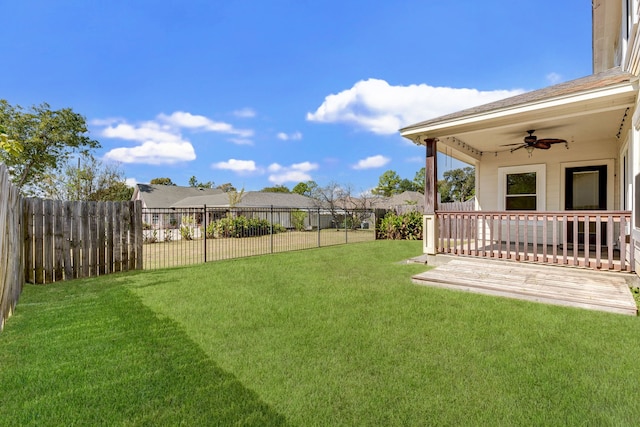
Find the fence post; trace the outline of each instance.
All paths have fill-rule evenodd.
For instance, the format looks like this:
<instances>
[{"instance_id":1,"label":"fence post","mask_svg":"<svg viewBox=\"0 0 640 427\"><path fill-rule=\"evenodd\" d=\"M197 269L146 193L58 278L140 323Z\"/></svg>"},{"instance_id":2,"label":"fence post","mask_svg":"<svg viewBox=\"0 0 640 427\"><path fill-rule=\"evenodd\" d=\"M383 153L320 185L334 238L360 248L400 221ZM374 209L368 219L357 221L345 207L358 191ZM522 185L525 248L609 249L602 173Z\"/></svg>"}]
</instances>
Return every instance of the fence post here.
<instances>
[{"instance_id":1,"label":"fence post","mask_svg":"<svg viewBox=\"0 0 640 427\"><path fill-rule=\"evenodd\" d=\"M203 227L204 247L204 263L208 262L207 261L207 211L206 204L204 204L203 208L204 212L203 217Z\"/></svg>"},{"instance_id":2,"label":"fence post","mask_svg":"<svg viewBox=\"0 0 640 427\"><path fill-rule=\"evenodd\" d=\"M274 237L273 218L273 205L271 205L270 208L270 253L274 252L273 247L274 249Z\"/></svg>"},{"instance_id":3,"label":"fence post","mask_svg":"<svg viewBox=\"0 0 640 427\"><path fill-rule=\"evenodd\" d=\"M320 213L320 209L318 206L317 211L317 221L318 239L318 247L321 247L321 224Z\"/></svg>"},{"instance_id":4,"label":"fence post","mask_svg":"<svg viewBox=\"0 0 640 427\"><path fill-rule=\"evenodd\" d=\"M344 218L345 236L345 243L348 243L348 235L347 218L347 213L345 210Z\"/></svg>"}]
</instances>

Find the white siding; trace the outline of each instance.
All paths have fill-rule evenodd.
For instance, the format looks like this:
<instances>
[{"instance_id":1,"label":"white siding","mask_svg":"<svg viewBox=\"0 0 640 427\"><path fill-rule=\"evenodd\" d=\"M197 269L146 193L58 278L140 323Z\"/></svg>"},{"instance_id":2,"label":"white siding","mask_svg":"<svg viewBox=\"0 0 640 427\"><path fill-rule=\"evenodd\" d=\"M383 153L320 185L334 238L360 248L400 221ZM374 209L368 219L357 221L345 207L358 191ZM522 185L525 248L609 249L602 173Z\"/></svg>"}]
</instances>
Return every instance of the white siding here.
<instances>
[{"instance_id":1,"label":"white siding","mask_svg":"<svg viewBox=\"0 0 640 427\"><path fill-rule=\"evenodd\" d=\"M499 198L500 190L498 186L498 168L503 167L546 163L546 169L546 210L552 211L564 210L562 166L567 163L571 166L598 164L612 164L608 169L610 178L617 176L620 144L616 138L607 141L575 142L569 142L569 150L565 148L564 144L557 144L548 150L535 149L530 157L525 149L521 149L513 153L507 151L496 154L484 153L477 171L477 189L478 209L488 211L499 210ZM619 179L608 179L607 192L611 200L609 208L616 209L619 205Z\"/></svg>"}]
</instances>

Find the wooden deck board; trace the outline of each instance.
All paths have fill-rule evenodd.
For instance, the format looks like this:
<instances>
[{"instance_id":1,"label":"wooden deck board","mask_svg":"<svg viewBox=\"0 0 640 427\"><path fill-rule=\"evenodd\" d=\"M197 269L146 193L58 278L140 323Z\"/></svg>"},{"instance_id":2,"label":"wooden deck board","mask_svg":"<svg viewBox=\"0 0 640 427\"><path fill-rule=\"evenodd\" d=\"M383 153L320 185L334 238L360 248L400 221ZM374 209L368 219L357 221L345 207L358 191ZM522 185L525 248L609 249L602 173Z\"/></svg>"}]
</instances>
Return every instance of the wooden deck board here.
<instances>
[{"instance_id":1,"label":"wooden deck board","mask_svg":"<svg viewBox=\"0 0 640 427\"><path fill-rule=\"evenodd\" d=\"M491 295L565 306L569 306L637 316L637 306L629 288L628 280L636 278L633 274L590 271L552 266L531 265L505 261L466 259L455 259L447 263L427 272L413 276L412 280L416 284L441 287Z\"/></svg>"}]
</instances>

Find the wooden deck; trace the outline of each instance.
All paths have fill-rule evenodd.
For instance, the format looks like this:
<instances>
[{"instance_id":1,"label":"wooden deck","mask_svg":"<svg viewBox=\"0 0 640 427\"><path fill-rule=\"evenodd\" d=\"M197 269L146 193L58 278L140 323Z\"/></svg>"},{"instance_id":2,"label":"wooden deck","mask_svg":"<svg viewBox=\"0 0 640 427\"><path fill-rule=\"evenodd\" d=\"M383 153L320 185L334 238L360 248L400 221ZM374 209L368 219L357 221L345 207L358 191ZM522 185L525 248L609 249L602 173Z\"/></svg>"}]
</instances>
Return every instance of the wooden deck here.
<instances>
[{"instance_id":1,"label":"wooden deck","mask_svg":"<svg viewBox=\"0 0 640 427\"><path fill-rule=\"evenodd\" d=\"M557 305L604 311L635 316L637 312L637 306L629 288L630 284L637 284L638 278L635 274L592 271L565 267L537 265L515 262L465 258L454 258L449 262L429 271L413 276L412 281L420 285L433 286Z\"/></svg>"}]
</instances>

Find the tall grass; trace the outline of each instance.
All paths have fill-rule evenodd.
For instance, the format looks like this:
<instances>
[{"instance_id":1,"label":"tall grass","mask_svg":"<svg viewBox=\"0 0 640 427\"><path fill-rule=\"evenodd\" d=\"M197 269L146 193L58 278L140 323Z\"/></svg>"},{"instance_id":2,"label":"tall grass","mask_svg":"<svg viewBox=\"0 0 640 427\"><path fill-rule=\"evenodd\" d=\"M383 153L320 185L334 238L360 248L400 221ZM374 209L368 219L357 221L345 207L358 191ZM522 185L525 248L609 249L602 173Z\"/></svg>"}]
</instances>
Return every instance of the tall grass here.
<instances>
[{"instance_id":1,"label":"tall grass","mask_svg":"<svg viewBox=\"0 0 640 427\"><path fill-rule=\"evenodd\" d=\"M19 424L46 425L99 423L121 425L159 424L220 425L478 425L632 425L639 419L640 367L635 356L640 344L640 325L637 318L415 286L408 278L426 267L397 263L420 252L420 242L371 242L367 243L212 263L193 267L128 274L26 289L17 312L0 335L0 383L4 387L0 416Z\"/></svg>"}]
</instances>

